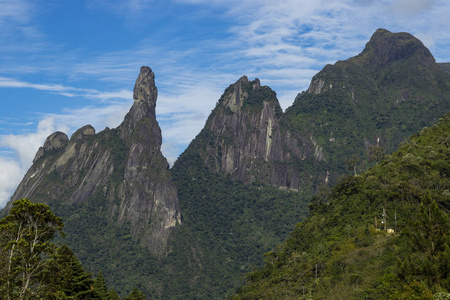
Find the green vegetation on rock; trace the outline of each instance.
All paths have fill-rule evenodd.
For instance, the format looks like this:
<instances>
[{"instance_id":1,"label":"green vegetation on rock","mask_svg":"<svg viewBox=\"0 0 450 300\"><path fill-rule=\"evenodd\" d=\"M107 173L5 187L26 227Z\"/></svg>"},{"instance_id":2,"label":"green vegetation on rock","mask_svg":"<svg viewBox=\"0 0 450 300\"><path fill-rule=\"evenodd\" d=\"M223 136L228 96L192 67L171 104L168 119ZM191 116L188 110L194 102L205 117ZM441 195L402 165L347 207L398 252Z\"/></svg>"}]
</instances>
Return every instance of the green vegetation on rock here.
<instances>
[{"instance_id":1,"label":"green vegetation on rock","mask_svg":"<svg viewBox=\"0 0 450 300\"><path fill-rule=\"evenodd\" d=\"M359 159L359 163L356 167L358 172L363 171L367 162L370 146L382 146L388 154L395 151L401 142L424 127L436 123L439 118L450 109L450 76L439 67L426 47L418 40L408 33L393 33L379 28L374 34L362 52L358 56L326 66L313 78L309 90L298 95L293 105L287 109L285 115L296 131L305 135L311 133L318 145L323 148L324 160L321 166L329 171L331 184L335 184L341 175L348 173L344 164L355 154Z\"/></svg>"},{"instance_id":2,"label":"green vegetation on rock","mask_svg":"<svg viewBox=\"0 0 450 300\"><path fill-rule=\"evenodd\" d=\"M311 293L314 299L431 299L431 295L450 291L450 225L448 216L450 204L450 112L439 123L413 136L394 153L363 174L349 177L343 180L325 196L313 198L310 207L312 216L298 225L278 251L265 253L265 268L247 274L247 283L232 299L307 299Z\"/></svg>"},{"instance_id":3,"label":"green vegetation on rock","mask_svg":"<svg viewBox=\"0 0 450 300\"><path fill-rule=\"evenodd\" d=\"M176 162L171 171L160 151L162 138L155 114L157 91L152 70L142 66L133 94L134 102L123 123L117 129L106 129L96 134L93 127L88 125L77 130L70 139L61 131L51 135L37 153L33 163L11 200L26 198L49 205L54 213L64 219L67 246L48 253L59 268L79 279L62 278L58 283L68 297L74 297L90 284L102 292L100 297L139 299L144 295L152 299L214 299L229 296L244 282L245 274L263 265L261 258L265 252L266 267L247 276L248 283L237 297L258 298L304 298L312 295L329 299L346 297L382 299L395 294L400 300L411 296L426 297L448 291L446 262L448 254L445 231L449 192L448 135L443 136L448 116L437 126L432 126L450 107L450 75L444 72L421 42L408 34L378 30L360 55L325 67L313 79L307 92L300 93L292 106L283 114L274 90L244 76L225 90L202 130ZM300 224L281 248L276 248L309 213L308 203L312 216ZM403 140L428 125L395 153ZM77 260L99 277L95 279L83 270ZM12 207L12 200L0 214L4 217ZM386 225L397 233L377 231ZM342 176L355 175L342 181L330 191ZM108 284L116 289L106 292Z\"/></svg>"}]
</instances>

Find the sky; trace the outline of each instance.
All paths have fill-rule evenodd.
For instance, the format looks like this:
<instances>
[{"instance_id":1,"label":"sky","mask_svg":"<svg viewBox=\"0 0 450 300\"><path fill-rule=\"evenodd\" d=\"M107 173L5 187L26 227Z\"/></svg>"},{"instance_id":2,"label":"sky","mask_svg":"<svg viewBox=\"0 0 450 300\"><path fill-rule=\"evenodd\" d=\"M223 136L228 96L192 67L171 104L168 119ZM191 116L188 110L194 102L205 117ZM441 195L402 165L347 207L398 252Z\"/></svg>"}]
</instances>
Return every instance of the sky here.
<instances>
[{"instance_id":1,"label":"sky","mask_svg":"<svg viewBox=\"0 0 450 300\"><path fill-rule=\"evenodd\" d=\"M209 114L225 89L245 74L251 79L259 78L262 85L268 85L275 90L283 110L292 105L296 95L307 88L312 77L327 64L359 54L376 29L384 28L393 32L409 32L421 40L430 50L438 62L450 62L450 1L416 0L156 0L0 0L0 208L5 205L30 166L37 150L51 133L61 130L70 136L75 130L87 124L93 125L98 133L106 127L117 127L133 103L132 92L141 65L152 67L158 89L157 116L163 135L162 151L171 165L202 128Z\"/></svg>"}]
</instances>

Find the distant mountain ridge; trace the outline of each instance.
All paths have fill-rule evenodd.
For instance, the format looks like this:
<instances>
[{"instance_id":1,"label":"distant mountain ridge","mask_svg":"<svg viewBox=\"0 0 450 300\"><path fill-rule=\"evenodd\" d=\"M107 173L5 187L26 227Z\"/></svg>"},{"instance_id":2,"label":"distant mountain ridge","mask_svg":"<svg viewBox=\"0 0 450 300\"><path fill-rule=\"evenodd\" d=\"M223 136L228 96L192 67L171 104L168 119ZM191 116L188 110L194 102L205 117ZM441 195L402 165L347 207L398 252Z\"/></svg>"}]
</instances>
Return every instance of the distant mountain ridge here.
<instances>
[{"instance_id":1,"label":"distant mountain ridge","mask_svg":"<svg viewBox=\"0 0 450 300\"><path fill-rule=\"evenodd\" d=\"M53 133L38 151L33 164L11 199L27 197L36 202L47 202L56 214L64 218L70 246L83 264L95 271L102 270L106 280L113 283L117 289L125 290L137 285L150 297L157 299L208 299L224 297L241 285L245 273L262 264L261 256L281 243L297 223L305 219L309 212L307 205L316 191L323 192L338 182L338 178L349 173L348 166L360 173L369 162L366 158L371 146L381 146L390 154L397 149L402 141L425 126L432 126L450 107L450 75L444 72L421 42L408 33L393 33L379 28L358 56L326 66L312 80L308 90L299 94L292 105L283 114L274 91L256 79L251 81L245 75L226 89L201 131L170 169L160 150L162 137L155 115L157 92L153 73L149 67L142 67L134 88L132 107L119 127L97 132L89 125L82 127L69 138L63 133ZM355 156L354 164L349 166L349 159ZM11 201L2 213L9 209Z\"/></svg>"},{"instance_id":2,"label":"distant mountain ridge","mask_svg":"<svg viewBox=\"0 0 450 300\"><path fill-rule=\"evenodd\" d=\"M303 134L311 134L323 150L324 162L323 167L328 173L330 182L335 183L340 175L347 173L346 163L354 155L358 156L358 170L362 170L368 159L369 146L381 146L389 153L395 150L402 141L425 126L435 123L442 114L450 109L450 77L438 65L429 51L419 40L407 33L393 33L379 28L373 35L362 52L357 56L325 66L322 71L314 76L307 91L299 94L296 98L293 105L286 110L285 115L296 132ZM322 182L326 174L321 174Z\"/></svg>"}]
</instances>

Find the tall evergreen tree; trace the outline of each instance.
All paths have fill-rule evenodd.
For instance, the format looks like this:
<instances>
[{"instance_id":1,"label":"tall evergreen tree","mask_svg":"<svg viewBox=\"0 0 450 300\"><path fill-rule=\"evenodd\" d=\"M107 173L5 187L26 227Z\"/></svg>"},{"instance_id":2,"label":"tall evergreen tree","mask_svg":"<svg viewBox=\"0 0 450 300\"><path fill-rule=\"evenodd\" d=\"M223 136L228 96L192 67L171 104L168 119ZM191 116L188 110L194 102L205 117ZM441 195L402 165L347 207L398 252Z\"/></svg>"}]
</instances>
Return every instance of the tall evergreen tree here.
<instances>
[{"instance_id":1,"label":"tall evergreen tree","mask_svg":"<svg viewBox=\"0 0 450 300\"><path fill-rule=\"evenodd\" d=\"M105 300L108 299L108 293L105 281L101 271L98 274L97 278L94 281L93 288L96 293L102 300L105 299Z\"/></svg>"},{"instance_id":2,"label":"tall evergreen tree","mask_svg":"<svg viewBox=\"0 0 450 300\"><path fill-rule=\"evenodd\" d=\"M73 297L76 299L84 299L92 294L91 288L93 284L93 280L91 274L85 271L71 249L66 245L61 245L55 252L45 274L44 279L47 284L46 295L52 295L52 293L60 296L63 294L69 297Z\"/></svg>"},{"instance_id":3,"label":"tall evergreen tree","mask_svg":"<svg viewBox=\"0 0 450 300\"><path fill-rule=\"evenodd\" d=\"M108 296L108 300L121 300L120 297L114 288L113 288L109 291Z\"/></svg>"},{"instance_id":4,"label":"tall evergreen tree","mask_svg":"<svg viewBox=\"0 0 450 300\"><path fill-rule=\"evenodd\" d=\"M137 287L134 287L132 291L124 300L146 300L146 298L143 293L139 291Z\"/></svg>"}]
</instances>

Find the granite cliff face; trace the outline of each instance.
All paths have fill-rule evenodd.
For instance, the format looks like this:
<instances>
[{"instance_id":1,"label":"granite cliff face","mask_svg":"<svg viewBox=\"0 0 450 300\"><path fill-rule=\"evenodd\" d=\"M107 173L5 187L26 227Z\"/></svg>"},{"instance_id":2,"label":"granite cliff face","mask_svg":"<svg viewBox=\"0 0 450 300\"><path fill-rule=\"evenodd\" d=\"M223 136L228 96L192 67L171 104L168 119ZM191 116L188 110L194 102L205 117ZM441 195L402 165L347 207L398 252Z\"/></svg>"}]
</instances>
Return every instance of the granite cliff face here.
<instances>
[{"instance_id":1,"label":"granite cliff face","mask_svg":"<svg viewBox=\"0 0 450 300\"><path fill-rule=\"evenodd\" d=\"M299 171L293 164L294 160L302 160L313 155L314 148L310 141L300 136L282 124L282 111L275 93L268 86L261 86L259 80L249 81L247 77L243 75L237 82L226 89L206 123L202 133L190 144L197 149L205 162L212 171L223 174L229 174L232 178L248 183L261 182L288 189L299 190ZM198 140L203 140L201 146Z\"/></svg>"},{"instance_id":2,"label":"granite cliff face","mask_svg":"<svg viewBox=\"0 0 450 300\"><path fill-rule=\"evenodd\" d=\"M241 284L243 272L260 265L262 255L284 240L290 230L306 216L308 203L304 194L310 190L310 178L304 168L307 163L318 161L315 157L315 149L310 138L304 139L292 131L284 122L282 112L275 94L268 86L261 86L258 79L250 81L244 76L226 89L201 131L177 160L171 170L177 189L184 220L183 225L175 231L179 238L191 237L190 243L180 245L175 242L171 256L184 257L186 262L182 268L172 268L183 272L174 278L189 278L189 289L184 289L184 294L178 293L176 299L223 299Z\"/></svg>"},{"instance_id":3,"label":"granite cliff face","mask_svg":"<svg viewBox=\"0 0 450 300\"><path fill-rule=\"evenodd\" d=\"M67 221L66 228L79 225L70 221L73 215L79 213L78 209L85 210L87 205L95 212L106 216L107 226L126 227L134 240L146 247L154 254L161 255L166 251L167 239L171 229L181 222L181 213L179 207L176 188L172 182L166 159L162 155L160 150L162 139L160 129L155 117L155 108L157 96L153 73L149 67L142 67L134 88L134 103L121 125L115 129L107 129L97 134L92 126L86 125L75 132L70 139L64 133L56 132L49 136L42 147L37 152L33 165L27 173L11 199L29 198L35 201L47 202L58 211L60 210ZM71 206L70 215L64 215L64 207ZM95 225L95 219L88 220ZM10 208L11 200L6 209Z\"/></svg>"}]
</instances>

